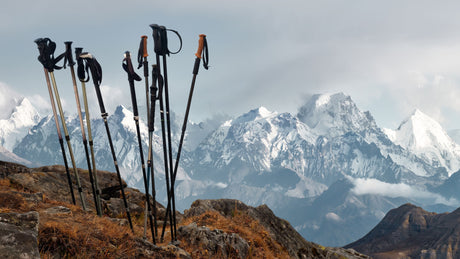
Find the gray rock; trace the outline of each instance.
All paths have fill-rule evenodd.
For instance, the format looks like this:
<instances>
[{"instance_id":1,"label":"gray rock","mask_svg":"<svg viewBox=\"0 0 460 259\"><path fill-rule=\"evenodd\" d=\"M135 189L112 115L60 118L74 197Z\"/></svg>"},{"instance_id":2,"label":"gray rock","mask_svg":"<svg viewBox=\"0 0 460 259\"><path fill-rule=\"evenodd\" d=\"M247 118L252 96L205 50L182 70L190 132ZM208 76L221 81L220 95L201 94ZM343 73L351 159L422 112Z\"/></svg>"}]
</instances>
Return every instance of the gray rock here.
<instances>
[{"instance_id":1,"label":"gray rock","mask_svg":"<svg viewBox=\"0 0 460 259\"><path fill-rule=\"evenodd\" d=\"M356 252L350 249L324 247L311 242L307 241L293 228L289 222L283 219L276 217L268 206L262 205L255 208L247 205L240 201L231 199L220 199L216 200L197 200L192 204L190 209L184 212L185 217L197 216L207 211L211 210L216 211L223 215L228 217L237 211L243 211L255 219L259 221L262 226L269 232L270 236L285 248L292 258L370 258L367 256Z\"/></svg>"},{"instance_id":2,"label":"gray rock","mask_svg":"<svg viewBox=\"0 0 460 259\"><path fill-rule=\"evenodd\" d=\"M38 230L39 216L38 212L30 212L26 213L0 213L0 254L2 258L40 258L38 247Z\"/></svg>"},{"instance_id":3,"label":"gray rock","mask_svg":"<svg viewBox=\"0 0 460 259\"><path fill-rule=\"evenodd\" d=\"M207 250L210 256L217 256L225 258L247 258L249 254L249 247L248 242L235 233L228 234L220 230L211 230L206 227L198 227L196 223L192 223L186 226L182 226L177 230L178 236L189 240L191 244Z\"/></svg>"},{"instance_id":4,"label":"gray rock","mask_svg":"<svg viewBox=\"0 0 460 259\"><path fill-rule=\"evenodd\" d=\"M103 205L108 212L108 215L112 217L116 217L125 213L126 211L123 199L119 198L109 198L111 199L107 201L103 201ZM128 206L131 213L141 213L144 211L143 208L136 204L131 202L128 202Z\"/></svg>"},{"instance_id":5,"label":"gray rock","mask_svg":"<svg viewBox=\"0 0 460 259\"><path fill-rule=\"evenodd\" d=\"M72 211L68 208L63 206L59 206L55 207L52 207L45 210L45 212L49 214L62 215L72 215Z\"/></svg>"},{"instance_id":6,"label":"gray rock","mask_svg":"<svg viewBox=\"0 0 460 259\"><path fill-rule=\"evenodd\" d=\"M171 244L164 246L157 246L148 241L144 239L138 238L134 238L137 245L137 249L136 258L172 258L191 259L192 257L184 250L176 246Z\"/></svg>"}]
</instances>

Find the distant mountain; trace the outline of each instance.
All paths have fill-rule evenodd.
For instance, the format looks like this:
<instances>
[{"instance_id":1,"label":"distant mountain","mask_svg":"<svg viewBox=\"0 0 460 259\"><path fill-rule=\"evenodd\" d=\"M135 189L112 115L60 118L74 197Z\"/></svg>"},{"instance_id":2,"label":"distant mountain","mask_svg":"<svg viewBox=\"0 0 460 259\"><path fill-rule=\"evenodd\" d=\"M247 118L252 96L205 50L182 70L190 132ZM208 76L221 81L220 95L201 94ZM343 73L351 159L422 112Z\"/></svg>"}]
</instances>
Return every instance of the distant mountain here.
<instances>
[{"instance_id":1,"label":"distant mountain","mask_svg":"<svg viewBox=\"0 0 460 259\"><path fill-rule=\"evenodd\" d=\"M0 119L0 146L2 146L8 150L12 150L15 146L28 132L31 127L37 124L40 119L41 118L36 109L35 109L27 98L23 97L24 98L11 99L10 101L13 107L10 111L2 111L3 116L5 119Z\"/></svg>"},{"instance_id":2,"label":"distant mountain","mask_svg":"<svg viewBox=\"0 0 460 259\"><path fill-rule=\"evenodd\" d=\"M396 130L390 130L386 129L385 132L394 143L410 151L430 164L435 167L442 167L446 168L450 175L460 169L460 145L453 141L439 123L434 120L419 110L415 110L410 117L403 121Z\"/></svg>"},{"instance_id":3,"label":"distant mountain","mask_svg":"<svg viewBox=\"0 0 460 259\"><path fill-rule=\"evenodd\" d=\"M199 123L189 123L176 184L176 207L181 210L187 208L195 199L210 199L229 198L238 199L252 206L266 204L289 221L308 238L326 245L343 245L357 239L372 228L390 209L408 202L440 209L449 208L459 203L456 197L446 198L440 188L447 180L455 162L447 163L456 156L443 156L438 164L428 160L410 147L395 143L376 123L370 113L361 111L349 96L342 93L314 95L301 106L297 115L275 112L261 106L232 119L218 117ZM122 176L130 186L143 190L143 181L133 114L129 109L119 106L108 120ZM16 155L44 164L63 164L53 119L49 115L36 124L13 150ZM102 120L92 114L92 124L98 169L114 171L113 161L108 146L106 133ZM166 201L166 196L160 121L157 116L154 137L154 161L157 198L160 202ZM86 168L86 164L78 120L75 115L67 118L72 143L78 167ZM173 154L175 158L182 123L182 119L172 114ZM147 155L147 127L141 120L140 124L145 155ZM455 147L443 149L435 147L441 154L455 154ZM440 132L431 144L442 143Z\"/></svg>"},{"instance_id":4,"label":"distant mountain","mask_svg":"<svg viewBox=\"0 0 460 259\"><path fill-rule=\"evenodd\" d=\"M450 213L437 214L432 212L428 212L411 204L404 204L398 208L390 211L374 229L361 239L344 247L352 248L359 252L365 253L375 258L460 258L460 208Z\"/></svg>"},{"instance_id":5,"label":"distant mountain","mask_svg":"<svg viewBox=\"0 0 460 259\"><path fill-rule=\"evenodd\" d=\"M298 200L298 205L296 210L285 208L278 209L277 211L281 217L288 218L302 236L312 238L315 242L327 244L333 246L341 246L345 244L350 240L355 240L366 234L368 230L373 228L389 210L400 205L410 201L410 198L398 197L388 197L384 195L376 194L360 194L354 192L355 183L350 180L345 178L334 183L323 193L311 202Z\"/></svg>"},{"instance_id":6,"label":"distant mountain","mask_svg":"<svg viewBox=\"0 0 460 259\"><path fill-rule=\"evenodd\" d=\"M344 134L348 132L354 132L358 133L376 128L377 126L373 118L369 112L361 112L350 97L342 93L338 93L334 94L317 94L312 96L304 105L300 107L296 118L308 125L317 135L323 135L331 137L336 137Z\"/></svg>"},{"instance_id":7,"label":"distant mountain","mask_svg":"<svg viewBox=\"0 0 460 259\"><path fill-rule=\"evenodd\" d=\"M113 114L109 116L108 120L113 142L114 144L118 162L122 176L129 185L144 190L144 186L135 125L132 112L123 106L118 106ZM38 162L42 165L47 164L63 164L63 159L59 144L53 117L48 115L36 125L30 131L14 149L14 153L29 160ZM104 170L115 171L112 155L109 146L105 127L102 120L94 115L91 122L97 169ZM66 122L70 136L77 167L83 168L87 168L85 152L83 147L81 131L78 117L74 116L66 118ZM159 152L162 148L161 139L158 135L158 126L157 130L153 137L153 143L155 152L153 157L154 161L155 174L159 181L157 185L159 195L158 200L166 200L166 193L164 183L163 153ZM147 156L148 144L148 129L141 119L140 124L141 131L145 156ZM178 180L189 178L181 168L178 172ZM72 166L68 150L66 144L66 150L69 166Z\"/></svg>"},{"instance_id":8,"label":"distant mountain","mask_svg":"<svg viewBox=\"0 0 460 259\"><path fill-rule=\"evenodd\" d=\"M0 146L0 161L3 161L17 163L25 165L30 166L34 165L34 163L20 157L4 148L5 147Z\"/></svg>"}]
</instances>

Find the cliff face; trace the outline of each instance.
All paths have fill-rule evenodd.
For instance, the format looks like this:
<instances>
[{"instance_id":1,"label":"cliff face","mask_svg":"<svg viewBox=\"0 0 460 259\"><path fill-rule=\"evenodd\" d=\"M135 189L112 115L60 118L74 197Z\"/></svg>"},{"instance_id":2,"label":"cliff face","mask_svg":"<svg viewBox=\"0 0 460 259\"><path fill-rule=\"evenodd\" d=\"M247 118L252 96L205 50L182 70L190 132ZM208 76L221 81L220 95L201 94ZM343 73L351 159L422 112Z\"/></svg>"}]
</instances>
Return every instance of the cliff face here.
<instances>
[{"instance_id":1,"label":"cliff face","mask_svg":"<svg viewBox=\"0 0 460 259\"><path fill-rule=\"evenodd\" d=\"M363 253L368 254L376 258L460 258L460 252L459 248L460 242L460 208L450 213L438 214L426 211L419 207L410 204L406 204L390 211L374 229L365 236L359 240L346 246L348 248L352 248Z\"/></svg>"},{"instance_id":2,"label":"cliff face","mask_svg":"<svg viewBox=\"0 0 460 259\"><path fill-rule=\"evenodd\" d=\"M37 168L30 168L20 165L0 161L0 233L14 237L13 239L0 236L0 251L13 251L7 258L14 258L27 253L29 258L50 257L56 258L77 256L96 258L105 257L128 258L193 258L200 257L243 258L369 258L350 249L324 247L304 240L288 222L279 218L265 205L254 208L236 200L197 200L184 215L178 212L178 241L168 245L170 232L166 230L165 243L152 244L150 233L144 239L144 212L145 196L137 190L124 187L134 224L133 232L128 226L121 198L117 179L114 173L98 171L98 175L102 198L103 216L99 217L95 214L88 172L84 170L79 170L87 211L81 209L76 183L72 176L78 205L72 205L65 170L63 166L49 166ZM160 227L164 219L164 207L157 203L157 213ZM26 239L29 245L24 246L20 238ZM13 247L21 248L14 253Z\"/></svg>"}]
</instances>

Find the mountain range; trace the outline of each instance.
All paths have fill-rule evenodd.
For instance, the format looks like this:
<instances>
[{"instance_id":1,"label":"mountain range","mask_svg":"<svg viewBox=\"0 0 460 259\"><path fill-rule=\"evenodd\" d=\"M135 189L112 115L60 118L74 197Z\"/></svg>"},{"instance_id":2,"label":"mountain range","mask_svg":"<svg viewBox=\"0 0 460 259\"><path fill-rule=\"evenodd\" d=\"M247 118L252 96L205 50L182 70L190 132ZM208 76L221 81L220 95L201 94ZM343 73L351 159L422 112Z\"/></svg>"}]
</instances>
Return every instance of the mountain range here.
<instances>
[{"instance_id":1,"label":"mountain range","mask_svg":"<svg viewBox=\"0 0 460 259\"><path fill-rule=\"evenodd\" d=\"M460 196L456 194L460 177L460 147L439 124L419 110L415 111L394 130L380 128L370 113L361 111L349 96L342 93L314 95L300 107L297 114L273 112L261 106L235 118L217 117L197 124L189 122L185 148L182 154L181 165L176 183L176 204L178 209L186 209L195 199L224 198L238 199L252 206L267 204L276 214L285 218L307 239L329 246L340 246L353 242L371 230L389 210L409 202L439 212L451 211L459 205ZM36 122L20 126L2 134L0 139L9 147L3 153L38 164L63 164L62 155L59 150L55 125L51 116L37 117L33 106L25 111L17 108L8 121L20 116L27 116L27 120ZM132 111L120 105L109 118L110 128L123 178L130 186L144 190ZM92 114L92 125L98 169L114 171L114 167L102 121ZM166 202L164 173L162 158L161 128L157 124L154 135L154 161L157 197L160 202ZM67 116L67 124L78 167L86 168L86 164L77 116ZM182 117L172 115L173 146L177 147ZM147 126L141 121L143 148L147 151Z\"/></svg>"}]
</instances>

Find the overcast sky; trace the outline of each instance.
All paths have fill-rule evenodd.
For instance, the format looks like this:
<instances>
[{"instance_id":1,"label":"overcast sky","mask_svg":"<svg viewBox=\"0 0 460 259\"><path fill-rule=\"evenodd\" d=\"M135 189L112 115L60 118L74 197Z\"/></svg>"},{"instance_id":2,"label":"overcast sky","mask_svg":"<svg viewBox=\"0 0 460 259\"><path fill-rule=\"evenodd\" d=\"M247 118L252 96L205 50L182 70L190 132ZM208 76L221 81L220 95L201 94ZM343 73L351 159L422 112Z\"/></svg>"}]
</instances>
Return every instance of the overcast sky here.
<instances>
[{"instance_id":1,"label":"overcast sky","mask_svg":"<svg viewBox=\"0 0 460 259\"><path fill-rule=\"evenodd\" d=\"M361 110L369 110L381 127L394 128L416 108L435 118L447 129L460 128L460 14L460 1L376 1L360 0L338 1L311 1L237 0L227 1L205 0L149 1L42 0L38 1L4 1L0 9L0 84L5 85L18 94L28 96L37 107L46 108L49 100L42 67L36 58L38 53L34 40L40 37L49 37L58 44L57 53L64 50L64 41L74 41L74 47L82 47L96 56L103 68L103 89L109 112L118 104L130 105L128 81L121 67L124 51L130 50L136 58L140 36L146 34L149 38L149 52L153 54L150 24L155 23L180 31L184 44L182 52L168 57L168 71L172 110L183 115L190 85L198 34L206 33L209 46L211 68L207 71L201 68L197 80L190 119L198 121L217 113L237 115L259 106L280 112L295 112L310 94L341 92L349 94ZM57 82L68 113L75 113L75 103L69 70L56 71ZM144 82L138 82L139 103L143 103ZM178 46L176 38L171 33L168 38L171 50ZM98 106L94 102L93 111L99 113ZM89 84L90 93L94 94L93 87Z\"/></svg>"}]
</instances>

